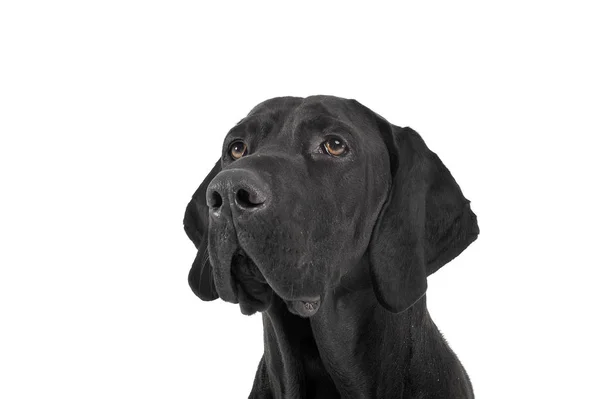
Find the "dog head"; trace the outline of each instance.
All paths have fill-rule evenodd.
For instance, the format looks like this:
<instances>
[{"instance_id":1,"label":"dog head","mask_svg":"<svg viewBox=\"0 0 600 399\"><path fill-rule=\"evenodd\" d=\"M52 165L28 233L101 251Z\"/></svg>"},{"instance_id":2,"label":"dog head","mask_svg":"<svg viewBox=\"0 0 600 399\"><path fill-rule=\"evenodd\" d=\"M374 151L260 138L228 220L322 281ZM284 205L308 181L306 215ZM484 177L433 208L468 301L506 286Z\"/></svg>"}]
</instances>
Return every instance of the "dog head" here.
<instances>
[{"instance_id":1,"label":"dog head","mask_svg":"<svg viewBox=\"0 0 600 399\"><path fill-rule=\"evenodd\" d=\"M418 134L411 129L394 126L356 101L327 96L314 96L305 99L290 97L272 99L259 104L226 135L220 159L195 193L187 207L184 222L185 231L199 250L188 277L192 290L203 300L221 299L239 304L244 314L267 310L275 294L283 299L292 313L307 317L318 311L320 301L327 291L338 286L342 277L368 256L372 286L380 303L391 312L402 312L423 296L426 290L426 277L454 258L474 240L479 232L476 219L456 182L436 155L428 149Z\"/></svg>"}]
</instances>

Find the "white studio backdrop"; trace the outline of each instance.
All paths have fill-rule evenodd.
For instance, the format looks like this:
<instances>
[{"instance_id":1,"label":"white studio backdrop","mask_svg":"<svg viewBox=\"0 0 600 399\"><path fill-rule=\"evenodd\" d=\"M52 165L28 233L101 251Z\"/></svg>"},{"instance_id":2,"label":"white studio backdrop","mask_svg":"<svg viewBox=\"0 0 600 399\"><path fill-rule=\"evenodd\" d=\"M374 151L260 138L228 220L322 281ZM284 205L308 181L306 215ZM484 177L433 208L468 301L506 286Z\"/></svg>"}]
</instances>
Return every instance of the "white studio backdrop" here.
<instances>
[{"instance_id":1,"label":"white studio backdrop","mask_svg":"<svg viewBox=\"0 0 600 399\"><path fill-rule=\"evenodd\" d=\"M330 2L325 3L224 2L219 5L198 2L162 1L45 2L3 1L0 6L0 396L4 398L247 398L263 348L261 316L244 317L236 306L219 301L203 303L189 290L186 277L196 252L182 229L183 212L190 197L218 158L223 137L255 104L273 96L327 94L356 99L395 124L416 129L452 172L479 218L481 236L468 250L429 279L428 304L432 317L470 374L477 398L598 398L599 324L598 203L600 79L598 11L593 2L422 2L411 4Z\"/></svg>"}]
</instances>

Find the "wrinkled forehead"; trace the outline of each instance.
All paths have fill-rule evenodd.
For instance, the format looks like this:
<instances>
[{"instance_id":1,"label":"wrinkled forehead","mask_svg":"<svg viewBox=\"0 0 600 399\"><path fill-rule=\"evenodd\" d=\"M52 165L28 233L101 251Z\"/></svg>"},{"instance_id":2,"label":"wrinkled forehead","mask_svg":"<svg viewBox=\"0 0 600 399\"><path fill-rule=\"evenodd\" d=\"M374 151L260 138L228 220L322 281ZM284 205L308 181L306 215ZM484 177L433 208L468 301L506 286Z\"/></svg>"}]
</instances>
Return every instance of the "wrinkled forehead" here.
<instances>
[{"instance_id":1,"label":"wrinkled forehead","mask_svg":"<svg viewBox=\"0 0 600 399\"><path fill-rule=\"evenodd\" d=\"M347 100L334 97L322 96L315 96L306 98L290 97L285 97L268 100L258 105L241 121L229 132L229 136L251 137L260 140L275 138L299 139L313 132L346 131L354 135L359 141L372 134L373 126L372 117L369 112L357 103Z\"/></svg>"}]
</instances>

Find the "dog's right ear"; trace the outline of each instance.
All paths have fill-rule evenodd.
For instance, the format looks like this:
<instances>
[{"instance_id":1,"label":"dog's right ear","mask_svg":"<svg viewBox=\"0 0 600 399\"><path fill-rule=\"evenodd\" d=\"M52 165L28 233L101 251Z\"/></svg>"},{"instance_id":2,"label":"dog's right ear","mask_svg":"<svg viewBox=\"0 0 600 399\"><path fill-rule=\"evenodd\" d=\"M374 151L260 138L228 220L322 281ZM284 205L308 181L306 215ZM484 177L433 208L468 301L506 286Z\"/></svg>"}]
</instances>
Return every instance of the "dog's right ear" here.
<instances>
[{"instance_id":1,"label":"dog's right ear","mask_svg":"<svg viewBox=\"0 0 600 399\"><path fill-rule=\"evenodd\" d=\"M200 298L205 301L210 301L219 298L214 281L213 273L208 254L208 208L206 202L206 191L209 184L213 179L221 170L221 163L220 159L193 195L191 200L187 206L184 219L184 228L188 236L196 247L198 251L188 276L188 282L193 292Z\"/></svg>"}]
</instances>

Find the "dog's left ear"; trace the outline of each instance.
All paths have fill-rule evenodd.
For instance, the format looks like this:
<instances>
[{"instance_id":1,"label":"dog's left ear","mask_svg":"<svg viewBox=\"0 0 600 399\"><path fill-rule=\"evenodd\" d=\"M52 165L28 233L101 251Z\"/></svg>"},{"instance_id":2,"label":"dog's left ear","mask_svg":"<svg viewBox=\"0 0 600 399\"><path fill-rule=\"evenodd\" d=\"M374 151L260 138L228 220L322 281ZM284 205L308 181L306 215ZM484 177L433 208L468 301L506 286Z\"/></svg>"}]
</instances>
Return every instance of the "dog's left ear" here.
<instances>
[{"instance_id":1,"label":"dog's left ear","mask_svg":"<svg viewBox=\"0 0 600 399\"><path fill-rule=\"evenodd\" d=\"M207 187L212 180L221 170L221 163L219 160L193 195L191 200L187 206L184 219L184 228L188 236L196 247L198 251L188 276L188 282L193 292L204 301L210 301L219 298L217 293L207 249L208 243L208 208L206 202L206 193Z\"/></svg>"},{"instance_id":2,"label":"dog's left ear","mask_svg":"<svg viewBox=\"0 0 600 399\"><path fill-rule=\"evenodd\" d=\"M396 127L377 115L377 123L388 148L392 177L392 183L387 201L381 211L373 232L369 250L373 285L379 302L388 310L397 313L408 309L425 294L427 287L426 278L457 256L478 236L479 230L476 217L453 177L435 153L429 150L420 136L413 129Z\"/></svg>"}]
</instances>

